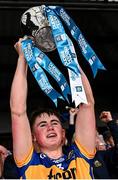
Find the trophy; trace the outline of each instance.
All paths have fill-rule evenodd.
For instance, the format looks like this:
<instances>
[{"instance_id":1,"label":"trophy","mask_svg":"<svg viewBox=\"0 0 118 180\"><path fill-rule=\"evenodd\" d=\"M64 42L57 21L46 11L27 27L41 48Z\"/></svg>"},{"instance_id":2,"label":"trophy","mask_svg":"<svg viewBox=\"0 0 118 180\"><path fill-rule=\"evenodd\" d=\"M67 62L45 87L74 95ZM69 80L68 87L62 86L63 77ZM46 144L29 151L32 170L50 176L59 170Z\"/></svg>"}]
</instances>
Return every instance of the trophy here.
<instances>
[{"instance_id":1,"label":"trophy","mask_svg":"<svg viewBox=\"0 0 118 180\"><path fill-rule=\"evenodd\" d=\"M81 74L79 68L80 68L76 53L73 42L65 30L63 23L67 26L72 36L76 41L83 55L89 64L93 72L94 78L97 73L98 69L106 70L102 64L94 51L88 43L84 37L81 31L70 16L66 12L63 7L57 6L48 6L42 5L40 6L33 7L24 12L21 18L21 27L23 31L23 34L29 36L33 37L33 41L31 42L24 42L23 48L25 53L26 59L39 85L44 92L51 98L53 102L57 105L57 99L65 99L69 103L68 97L71 93L72 98L72 102L76 102L75 103L76 108L80 103L87 103L87 100L81 78ZM59 56L63 65L67 68L69 77L69 85L63 74L52 62L45 53L55 50L56 48ZM56 81L61 89L61 94L56 91L50 84L46 75L43 69L45 69ZM62 24L61 19L63 22ZM38 73L38 78L37 76ZM33 42L33 46L32 43Z\"/></svg>"},{"instance_id":2,"label":"trophy","mask_svg":"<svg viewBox=\"0 0 118 180\"><path fill-rule=\"evenodd\" d=\"M21 28L23 32L23 34L30 36L32 36L34 38L34 42L36 46L44 52L48 52L52 51L56 49L56 46L52 35L52 31L47 18L45 12L45 5L41 5L43 6L39 6L33 7L29 9L25 12L23 14L21 18Z\"/></svg>"}]
</instances>

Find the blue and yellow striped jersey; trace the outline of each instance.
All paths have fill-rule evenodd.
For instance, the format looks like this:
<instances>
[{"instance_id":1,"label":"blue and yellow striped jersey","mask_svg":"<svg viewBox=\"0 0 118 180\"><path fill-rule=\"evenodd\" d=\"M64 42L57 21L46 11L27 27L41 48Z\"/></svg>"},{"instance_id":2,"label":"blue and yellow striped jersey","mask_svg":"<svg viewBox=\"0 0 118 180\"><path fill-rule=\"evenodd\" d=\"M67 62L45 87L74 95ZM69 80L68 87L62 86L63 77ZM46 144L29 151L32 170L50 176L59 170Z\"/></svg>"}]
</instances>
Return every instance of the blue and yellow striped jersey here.
<instances>
[{"instance_id":1,"label":"blue and yellow striped jersey","mask_svg":"<svg viewBox=\"0 0 118 180\"><path fill-rule=\"evenodd\" d=\"M56 159L50 159L46 154L40 153L33 151L33 147L30 153L27 157L26 159L21 162L16 161L20 173L21 179L92 179L93 177L92 170L92 166L93 158L95 153L93 154L88 153L85 149L85 148L81 146L79 142L75 141L67 150L67 153L60 158L55 160Z\"/></svg>"}]
</instances>

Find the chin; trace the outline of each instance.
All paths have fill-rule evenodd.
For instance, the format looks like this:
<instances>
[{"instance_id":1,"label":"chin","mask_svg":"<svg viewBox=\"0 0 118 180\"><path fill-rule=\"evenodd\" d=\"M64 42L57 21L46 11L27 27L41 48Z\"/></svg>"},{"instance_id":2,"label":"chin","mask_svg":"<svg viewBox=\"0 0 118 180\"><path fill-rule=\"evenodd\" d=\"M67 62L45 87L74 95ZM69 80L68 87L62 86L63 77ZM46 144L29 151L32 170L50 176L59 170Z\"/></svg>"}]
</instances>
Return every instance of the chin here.
<instances>
[{"instance_id":1,"label":"chin","mask_svg":"<svg viewBox=\"0 0 118 180\"><path fill-rule=\"evenodd\" d=\"M52 148L57 147L61 144L59 142L55 141L48 143L48 145L54 147Z\"/></svg>"}]
</instances>

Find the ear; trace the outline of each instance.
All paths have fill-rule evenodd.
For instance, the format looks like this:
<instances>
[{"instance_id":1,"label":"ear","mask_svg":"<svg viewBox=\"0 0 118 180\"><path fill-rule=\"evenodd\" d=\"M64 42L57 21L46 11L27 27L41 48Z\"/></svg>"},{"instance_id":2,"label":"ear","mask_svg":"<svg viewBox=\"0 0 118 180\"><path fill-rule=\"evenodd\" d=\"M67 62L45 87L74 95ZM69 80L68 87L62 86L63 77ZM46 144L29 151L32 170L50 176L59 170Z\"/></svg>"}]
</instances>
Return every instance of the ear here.
<instances>
[{"instance_id":1,"label":"ear","mask_svg":"<svg viewBox=\"0 0 118 180\"><path fill-rule=\"evenodd\" d=\"M64 140L65 138L65 133L66 135L65 129L62 129L62 134Z\"/></svg>"},{"instance_id":2,"label":"ear","mask_svg":"<svg viewBox=\"0 0 118 180\"><path fill-rule=\"evenodd\" d=\"M66 136L65 133L66 135L65 129L62 129L62 145L65 145L66 141Z\"/></svg>"},{"instance_id":3,"label":"ear","mask_svg":"<svg viewBox=\"0 0 118 180\"><path fill-rule=\"evenodd\" d=\"M34 134L32 134L32 138L33 142L36 142L36 138Z\"/></svg>"}]
</instances>

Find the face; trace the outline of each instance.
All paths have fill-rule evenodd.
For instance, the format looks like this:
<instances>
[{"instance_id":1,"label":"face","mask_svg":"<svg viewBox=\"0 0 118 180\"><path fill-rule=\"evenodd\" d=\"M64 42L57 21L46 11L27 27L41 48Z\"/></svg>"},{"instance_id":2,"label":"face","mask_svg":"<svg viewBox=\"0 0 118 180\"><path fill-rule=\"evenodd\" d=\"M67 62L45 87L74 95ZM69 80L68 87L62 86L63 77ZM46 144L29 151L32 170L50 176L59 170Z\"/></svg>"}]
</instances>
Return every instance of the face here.
<instances>
[{"instance_id":1,"label":"face","mask_svg":"<svg viewBox=\"0 0 118 180\"><path fill-rule=\"evenodd\" d=\"M38 144L40 148L57 148L63 145L63 141L65 138L65 132L61 125L60 120L54 115L50 115L50 117L47 113L43 113L42 115L37 117L35 121L35 123L33 127L33 136L34 142L35 140Z\"/></svg>"}]
</instances>

